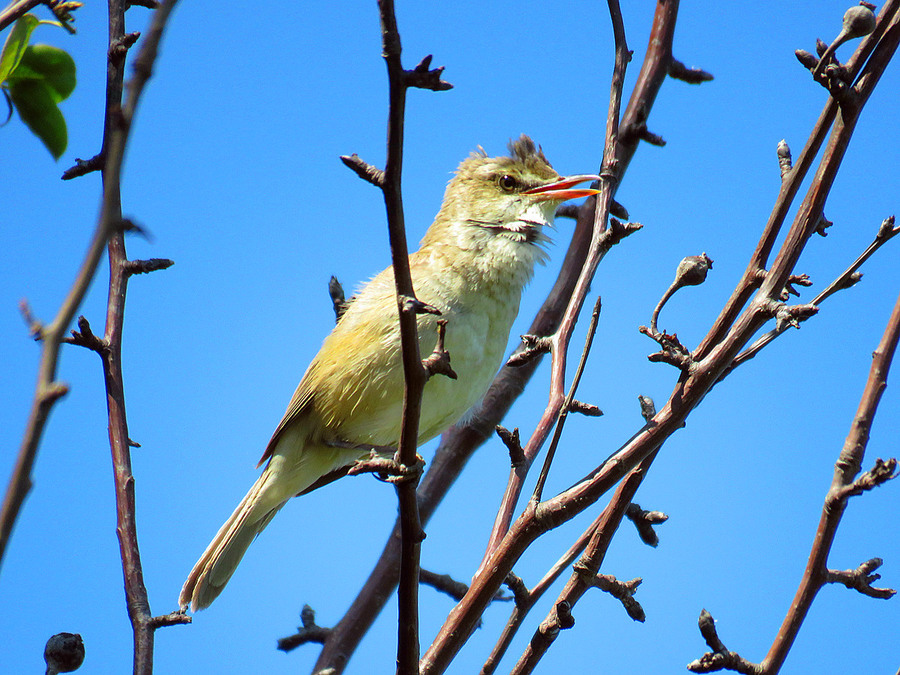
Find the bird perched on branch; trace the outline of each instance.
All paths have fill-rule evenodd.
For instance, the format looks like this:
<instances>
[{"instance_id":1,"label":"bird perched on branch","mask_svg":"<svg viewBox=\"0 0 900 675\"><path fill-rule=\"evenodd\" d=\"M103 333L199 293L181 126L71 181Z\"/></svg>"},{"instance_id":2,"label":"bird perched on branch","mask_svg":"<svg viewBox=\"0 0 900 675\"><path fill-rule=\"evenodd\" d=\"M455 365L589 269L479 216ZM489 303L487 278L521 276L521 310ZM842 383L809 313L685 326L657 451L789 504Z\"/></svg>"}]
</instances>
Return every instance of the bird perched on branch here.
<instances>
[{"instance_id":1,"label":"bird perched on branch","mask_svg":"<svg viewBox=\"0 0 900 675\"><path fill-rule=\"evenodd\" d=\"M434 377L427 382L422 399L418 440L421 445L453 425L483 396L501 364L524 287L533 274L534 265L546 258L544 227L552 223L555 210L561 202L598 193L595 189L574 187L599 177L591 175L560 177L529 137L523 136L510 144L508 157L488 158L482 149L462 162L448 185L440 211L409 262L417 299L438 309L441 315L418 315L418 336L421 354L431 353L437 341L437 320L447 319L445 345L458 378ZM352 301L308 367L262 457L265 469L193 568L180 594L179 605L197 610L209 606L228 582L251 542L290 498L309 491L345 474L356 461L368 457L372 447L395 447L399 441L404 387L399 324L392 267L373 278Z\"/></svg>"}]
</instances>

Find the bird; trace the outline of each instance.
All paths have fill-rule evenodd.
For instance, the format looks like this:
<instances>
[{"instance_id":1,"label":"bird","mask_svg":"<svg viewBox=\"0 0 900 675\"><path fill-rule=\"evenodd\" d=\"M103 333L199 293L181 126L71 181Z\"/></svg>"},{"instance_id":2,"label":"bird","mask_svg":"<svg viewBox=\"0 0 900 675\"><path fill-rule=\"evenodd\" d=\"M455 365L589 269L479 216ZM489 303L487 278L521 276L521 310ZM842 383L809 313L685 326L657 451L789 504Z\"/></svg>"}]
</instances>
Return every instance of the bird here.
<instances>
[{"instance_id":1,"label":"bird","mask_svg":"<svg viewBox=\"0 0 900 675\"><path fill-rule=\"evenodd\" d=\"M431 353L437 342L438 320L446 320L445 346L457 378L430 377L423 392L417 442L420 446L462 419L468 410L482 398L501 365L523 291L537 264L546 262L549 238L545 232L561 202L597 194L597 188L575 186L600 179L595 175L560 176L531 138L524 135L508 144L509 156L489 157L481 147L462 162L448 184L440 210L409 261L416 299L437 309L439 314L421 313L417 319L420 354ZM392 266L371 279L352 299L306 370L258 465L266 467L192 569L180 593L179 607L195 611L208 607L223 590L253 540L292 497L309 492L341 476L359 460L368 458L373 448L395 448L399 441L404 387L399 322Z\"/></svg>"}]
</instances>

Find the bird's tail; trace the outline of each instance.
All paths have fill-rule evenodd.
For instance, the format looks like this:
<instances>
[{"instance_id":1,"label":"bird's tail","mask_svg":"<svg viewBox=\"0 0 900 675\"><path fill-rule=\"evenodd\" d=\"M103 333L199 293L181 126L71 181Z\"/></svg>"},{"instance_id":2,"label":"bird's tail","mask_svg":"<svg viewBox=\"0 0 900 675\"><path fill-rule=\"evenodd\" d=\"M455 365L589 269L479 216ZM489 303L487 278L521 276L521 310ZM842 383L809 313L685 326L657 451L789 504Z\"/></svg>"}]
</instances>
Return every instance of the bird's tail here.
<instances>
[{"instance_id":1,"label":"bird's tail","mask_svg":"<svg viewBox=\"0 0 900 675\"><path fill-rule=\"evenodd\" d=\"M270 466L262 473L230 517L220 529L190 573L179 595L179 607L189 606L194 611L208 607L222 591L234 572L254 538L262 531L291 495L285 496L271 494L282 491L273 489L276 477Z\"/></svg>"}]
</instances>

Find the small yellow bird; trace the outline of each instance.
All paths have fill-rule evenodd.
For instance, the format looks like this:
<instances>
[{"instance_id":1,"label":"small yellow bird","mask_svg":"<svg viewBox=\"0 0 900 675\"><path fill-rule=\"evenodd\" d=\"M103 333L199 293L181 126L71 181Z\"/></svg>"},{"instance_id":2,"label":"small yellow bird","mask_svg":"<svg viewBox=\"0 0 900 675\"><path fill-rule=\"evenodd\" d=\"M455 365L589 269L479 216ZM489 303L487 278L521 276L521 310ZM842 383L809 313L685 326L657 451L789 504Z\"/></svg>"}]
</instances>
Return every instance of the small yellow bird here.
<instances>
[{"instance_id":1,"label":"small yellow bird","mask_svg":"<svg viewBox=\"0 0 900 675\"><path fill-rule=\"evenodd\" d=\"M462 162L448 185L440 211L409 262L417 299L440 309L441 317L423 313L417 318L421 354L430 354L436 345L437 319L447 319L445 346L458 379L434 376L426 384L422 401L418 442L424 443L453 425L483 396L501 364L523 290L536 264L546 259L544 226L551 224L557 206L564 201L596 194L598 190L573 186L599 178L593 175L559 176L530 138L524 135L509 145L510 157L488 158L482 149ZM193 568L179 595L179 605L197 610L209 606L227 583L252 541L290 498L322 485L344 474L348 466L369 455L370 446L395 447L399 441L404 384L393 270L389 267L369 282L352 301L308 367L259 463L268 462L263 472Z\"/></svg>"}]
</instances>

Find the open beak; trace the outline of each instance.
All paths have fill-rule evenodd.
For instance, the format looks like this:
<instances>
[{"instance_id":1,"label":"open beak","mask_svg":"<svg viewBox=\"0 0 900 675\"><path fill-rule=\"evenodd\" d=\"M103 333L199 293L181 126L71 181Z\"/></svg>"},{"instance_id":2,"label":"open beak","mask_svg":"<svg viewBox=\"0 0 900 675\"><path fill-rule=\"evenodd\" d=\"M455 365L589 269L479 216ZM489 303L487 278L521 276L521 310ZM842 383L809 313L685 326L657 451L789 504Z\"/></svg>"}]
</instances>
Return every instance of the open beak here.
<instances>
[{"instance_id":1,"label":"open beak","mask_svg":"<svg viewBox=\"0 0 900 675\"><path fill-rule=\"evenodd\" d=\"M598 175L576 175L574 176L564 177L557 181L524 191L520 194L533 196L536 201L545 201L549 200L562 201L586 197L597 194L601 190L590 188L574 188L574 186L584 182L600 180Z\"/></svg>"}]
</instances>

